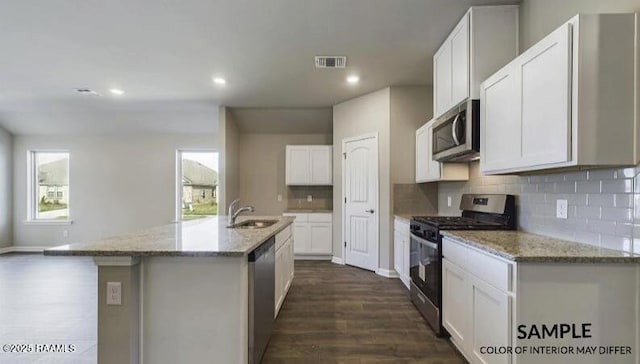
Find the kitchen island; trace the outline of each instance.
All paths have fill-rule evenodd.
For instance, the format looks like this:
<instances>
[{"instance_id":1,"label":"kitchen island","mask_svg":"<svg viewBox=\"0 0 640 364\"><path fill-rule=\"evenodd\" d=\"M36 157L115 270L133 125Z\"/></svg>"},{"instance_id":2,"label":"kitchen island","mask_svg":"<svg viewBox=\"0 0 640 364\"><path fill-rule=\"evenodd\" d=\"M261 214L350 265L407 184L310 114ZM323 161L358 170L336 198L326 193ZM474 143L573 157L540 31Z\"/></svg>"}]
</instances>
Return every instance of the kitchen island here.
<instances>
[{"instance_id":1,"label":"kitchen island","mask_svg":"<svg viewBox=\"0 0 640 364\"><path fill-rule=\"evenodd\" d=\"M51 256L92 256L98 267L98 363L249 363L250 327L250 291L254 288L250 282L251 266L249 262L252 252L274 239L277 248L290 240L292 218L279 216L238 218L239 223L248 220L267 220L275 222L271 226L255 229L239 229L227 228L228 218L221 216L165 225L130 234L108 238L93 242L65 245L45 250L44 254Z\"/></svg>"}]
</instances>

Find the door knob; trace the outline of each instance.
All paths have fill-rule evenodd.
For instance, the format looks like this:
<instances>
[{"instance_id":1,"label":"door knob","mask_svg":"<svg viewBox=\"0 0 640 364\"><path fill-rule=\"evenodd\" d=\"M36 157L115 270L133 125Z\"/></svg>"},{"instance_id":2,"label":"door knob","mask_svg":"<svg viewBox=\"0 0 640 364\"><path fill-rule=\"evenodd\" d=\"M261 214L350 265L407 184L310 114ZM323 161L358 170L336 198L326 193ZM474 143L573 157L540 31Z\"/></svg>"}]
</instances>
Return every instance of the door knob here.
<instances>
[{"instance_id":1,"label":"door knob","mask_svg":"<svg viewBox=\"0 0 640 364\"><path fill-rule=\"evenodd\" d=\"M372 214L375 212L373 209L372 209L364 211Z\"/></svg>"}]
</instances>

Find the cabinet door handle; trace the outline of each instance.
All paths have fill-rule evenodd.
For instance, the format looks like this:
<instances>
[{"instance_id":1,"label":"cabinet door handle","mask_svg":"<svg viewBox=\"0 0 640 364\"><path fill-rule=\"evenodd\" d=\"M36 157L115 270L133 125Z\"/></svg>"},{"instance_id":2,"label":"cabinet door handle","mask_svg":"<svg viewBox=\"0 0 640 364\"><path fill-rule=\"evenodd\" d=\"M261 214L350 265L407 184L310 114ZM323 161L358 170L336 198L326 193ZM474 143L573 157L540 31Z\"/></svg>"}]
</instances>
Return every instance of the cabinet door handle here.
<instances>
[{"instance_id":1,"label":"cabinet door handle","mask_svg":"<svg viewBox=\"0 0 640 364\"><path fill-rule=\"evenodd\" d=\"M375 211L372 209L364 211L367 212L371 214L373 214Z\"/></svg>"}]
</instances>

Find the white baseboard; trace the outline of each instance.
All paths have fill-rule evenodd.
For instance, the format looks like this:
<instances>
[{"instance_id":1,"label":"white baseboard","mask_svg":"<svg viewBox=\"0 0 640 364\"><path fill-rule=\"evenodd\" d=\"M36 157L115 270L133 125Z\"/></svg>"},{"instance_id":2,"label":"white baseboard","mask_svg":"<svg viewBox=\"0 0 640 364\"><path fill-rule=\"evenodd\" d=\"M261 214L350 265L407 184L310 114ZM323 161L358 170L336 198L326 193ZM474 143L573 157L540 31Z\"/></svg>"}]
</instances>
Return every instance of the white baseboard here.
<instances>
[{"instance_id":1,"label":"white baseboard","mask_svg":"<svg viewBox=\"0 0 640 364\"><path fill-rule=\"evenodd\" d=\"M297 254L299 255L295 255L294 258L296 260L330 260L332 259L330 255L311 255Z\"/></svg>"},{"instance_id":2,"label":"white baseboard","mask_svg":"<svg viewBox=\"0 0 640 364\"><path fill-rule=\"evenodd\" d=\"M331 258L331 262L335 264L343 265L345 264L343 258L339 257L332 256L334 257Z\"/></svg>"},{"instance_id":3,"label":"white baseboard","mask_svg":"<svg viewBox=\"0 0 640 364\"><path fill-rule=\"evenodd\" d=\"M50 247L32 246L9 246L11 247L0 248L0 254L12 253L13 252L34 253L41 253L42 251Z\"/></svg>"},{"instance_id":4,"label":"white baseboard","mask_svg":"<svg viewBox=\"0 0 640 364\"><path fill-rule=\"evenodd\" d=\"M399 276L395 270L391 270L380 268L379 267L376 271L376 274L388 278L399 278Z\"/></svg>"}]
</instances>

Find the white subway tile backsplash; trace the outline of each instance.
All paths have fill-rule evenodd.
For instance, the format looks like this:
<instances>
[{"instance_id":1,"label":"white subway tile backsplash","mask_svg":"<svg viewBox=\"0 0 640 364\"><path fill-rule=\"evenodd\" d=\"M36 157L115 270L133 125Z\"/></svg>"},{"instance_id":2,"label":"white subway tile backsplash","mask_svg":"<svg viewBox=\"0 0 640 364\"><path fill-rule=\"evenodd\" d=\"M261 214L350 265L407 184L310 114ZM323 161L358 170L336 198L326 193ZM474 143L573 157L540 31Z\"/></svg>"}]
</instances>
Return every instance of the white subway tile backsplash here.
<instances>
[{"instance_id":1,"label":"white subway tile backsplash","mask_svg":"<svg viewBox=\"0 0 640 364\"><path fill-rule=\"evenodd\" d=\"M602 180L615 179L616 177L616 170L610 169L595 169L597 170L592 170L588 171L588 179L591 180Z\"/></svg>"},{"instance_id":2,"label":"white subway tile backsplash","mask_svg":"<svg viewBox=\"0 0 640 364\"><path fill-rule=\"evenodd\" d=\"M583 193L600 193L601 191L601 182L599 181L580 181L576 182L576 192Z\"/></svg>"},{"instance_id":3,"label":"white subway tile backsplash","mask_svg":"<svg viewBox=\"0 0 640 364\"><path fill-rule=\"evenodd\" d=\"M631 208L633 207L634 195L632 194L616 194L615 197L615 206L618 207Z\"/></svg>"},{"instance_id":4,"label":"white subway tile backsplash","mask_svg":"<svg viewBox=\"0 0 640 364\"><path fill-rule=\"evenodd\" d=\"M525 231L600 246L640 253L640 176L638 167L587 170L524 176L480 176L478 165L475 161L470 167L470 180L466 182L439 182L439 213L443 215L459 215L459 200L463 193L502 193L513 194L517 196L519 228ZM567 200L569 205L568 219L556 219L556 201L560 199ZM446 204L447 196L452 196L455 201L450 209ZM634 238L639 240L634 244Z\"/></svg>"},{"instance_id":5,"label":"white subway tile backsplash","mask_svg":"<svg viewBox=\"0 0 640 364\"><path fill-rule=\"evenodd\" d=\"M598 206L576 206L576 216L580 218L596 219L600 219L601 217L601 208Z\"/></svg>"},{"instance_id":6,"label":"white subway tile backsplash","mask_svg":"<svg viewBox=\"0 0 640 364\"><path fill-rule=\"evenodd\" d=\"M588 197L588 205L591 206L597 206L614 207L615 205L615 195L611 194L589 194Z\"/></svg>"},{"instance_id":7,"label":"white subway tile backsplash","mask_svg":"<svg viewBox=\"0 0 640 364\"><path fill-rule=\"evenodd\" d=\"M555 192L558 193L575 193L576 191L576 182L558 182L556 183L555 184Z\"/></svg>"},{"instance_id":8,"label":"white subway tile backsplash","mask_svg":"<svg viewBox=\"0 0 640 364\"><path fill-rule=\"evenodd\" d=\"M607 207L603 207L601 210L601 220L613 221L628 222L632 222L632 209L623 208Z\"/></svg>"},{"instance_id":9,"label":"white subway tile backsplash","mask_svg":"<svg viewBox=\"0 0 640 364\"><path fill-rule=\"evenodd\" d=\"M602 193L633 193L633 179L619 179L617 180L608 180L602 181Z\"/></svg>"}]
</instances>

